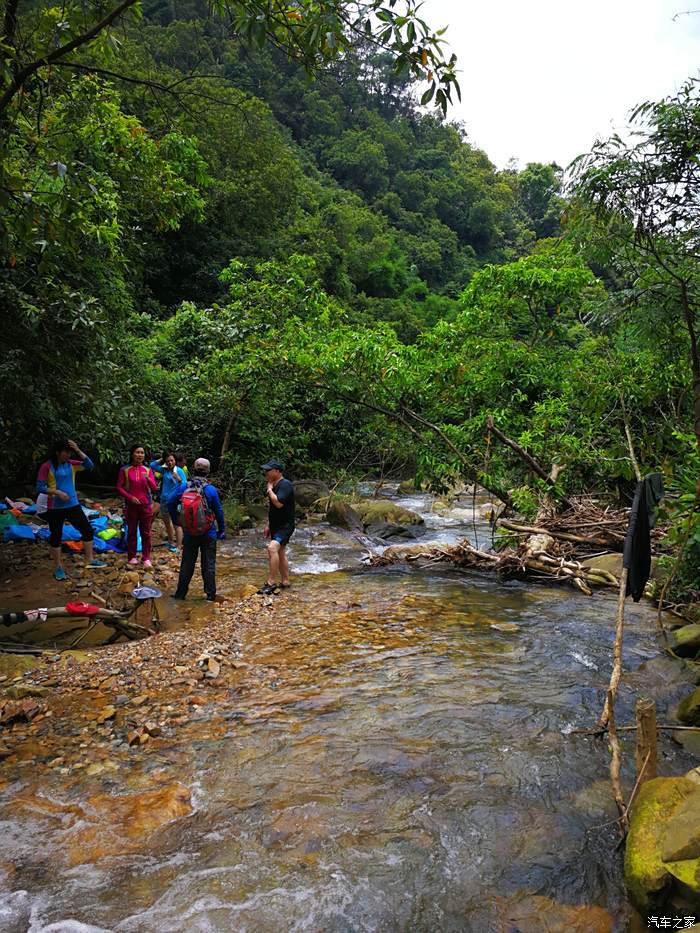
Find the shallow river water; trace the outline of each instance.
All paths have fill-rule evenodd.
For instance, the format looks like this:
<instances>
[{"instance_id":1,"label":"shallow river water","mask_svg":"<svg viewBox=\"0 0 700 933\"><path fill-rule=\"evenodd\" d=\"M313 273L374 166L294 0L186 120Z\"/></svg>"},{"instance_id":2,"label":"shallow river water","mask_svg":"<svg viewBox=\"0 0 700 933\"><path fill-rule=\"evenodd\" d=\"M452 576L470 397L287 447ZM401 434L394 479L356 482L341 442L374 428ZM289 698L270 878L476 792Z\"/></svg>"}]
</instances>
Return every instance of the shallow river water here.
<instances>
[{"instance_id":1,"label":"shallow river water","mask_svg":"<svg viewBox=\"0 0 700 933\"><path fill-rule=\"evenodd\" d=\"M180 781L192 791L195 813L171 823L140 849L70 866L61 856L62 829L38 813L17 815L11 804L34 780L14 781L0 792L0 858L15 867L0 898L1 930L236 931L482 931L551 929L535 919L549 903L605 909L624 930L625 903L607 774L606 744L571 732L594 724L600 712L611 661L614 599L599 593L591 598L557 586L536 586L442 568L362 568L360 547L350 537L321 525L300 530L289 550L295 578L294 606L244 630L241 654L266 672L258 690L243 691L230 706L202 714L189 728L187 745L134 759L133 771L104 782L62 784L54 774L40 791L56 802L167 779ZM636 695L656 698L661 722L683 688L680 666L660 656L651 607L629 604L618 722L631 722ZM259 579L264 556L257 533L251 532L220 549L220 589ZM400 501L428 515L427 538L448 541L475 534L462 513L438 517L423 496ZM664 738L660 771L676 774L696 763ZM592 909L575 929L602 930L601 913ZM202 605L196 602L191 624L202 624ZM488 540L488 525L476 527L482 544Z\"/></svg>"}]
</instances>

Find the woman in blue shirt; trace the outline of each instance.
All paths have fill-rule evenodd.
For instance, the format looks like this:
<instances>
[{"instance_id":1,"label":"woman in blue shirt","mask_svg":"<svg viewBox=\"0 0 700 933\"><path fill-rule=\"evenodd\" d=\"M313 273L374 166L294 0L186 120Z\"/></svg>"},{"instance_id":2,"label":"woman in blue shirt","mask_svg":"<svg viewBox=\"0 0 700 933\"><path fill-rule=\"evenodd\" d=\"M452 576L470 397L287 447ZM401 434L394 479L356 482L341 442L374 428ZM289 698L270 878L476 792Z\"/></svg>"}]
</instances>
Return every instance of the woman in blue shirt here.
<instances>
[{"instance_id":1,"label":"woman in blue shirt","mask_svg":"<svg viewBox=\"0 0 700 933\"><path fill-rule=\"evenodd\" d=\"M175 489L182 483L186 482L186 477L184 471L176 465L176 459L174 453L170 451L166 451L160 460L155 460L150 463L150 467L153 472L162 476L160 493L161 509L160 513L164 523L168 540L167 548L177 554L182 544L183 534L182 528L173 523L169 510L165 506Z\"/></svg>"},{"instance_id":2,"label":"woman in blue shirt","mask_svg":"<svg viewBox=\"0 0 700 933\"><path fill-rule=\"evenodd\" d=\"M64 521L68 521L80 532L84 547L85 562L87 567L96 568L105 568L107 564L93 558L93 543L94 533L78 501L75 484L76 474L80 471L93 469L94 465L88 456L71 440L60 440L53 445L49 459L41 465L37 479L37 490L47 495L47 509L46 516L50 531L50 549L55 562L54 578L60 581L67 579L61 563L61 546Z\"/></svg>"}]
</instances>

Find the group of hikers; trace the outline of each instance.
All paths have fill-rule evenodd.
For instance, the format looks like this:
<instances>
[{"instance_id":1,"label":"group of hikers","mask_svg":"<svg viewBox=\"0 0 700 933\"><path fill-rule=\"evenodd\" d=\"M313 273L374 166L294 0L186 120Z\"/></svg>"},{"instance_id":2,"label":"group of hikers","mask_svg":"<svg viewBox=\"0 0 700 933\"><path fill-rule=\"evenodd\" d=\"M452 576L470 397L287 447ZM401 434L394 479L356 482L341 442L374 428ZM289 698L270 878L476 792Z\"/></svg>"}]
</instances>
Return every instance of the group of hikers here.
<instances>
[{"instance_id":1,"label":"group of hikers","mask_svg":"<svg viewBox=\"0 0 700 933\"><path fill-rule=\"evenodd\" d=\"M210 461L202 456L196 459L190 477L185 456L169 450L159 459L148 462L144 446L136 444L130 449L129 462L120 468L115 488L124 501L127 565L137 565L140 535L143 568L152 568L152 525L158 501L166 533L168 550L182 554L175 599L185 600L199 555L205 595L208 601L222 601L216 590L216 560L217 542L226 538L225 518L218 490L209 480L211 469ZM60 581L67 579L61 552L64 522L68 521L81 534L86 568L102 569L108 565L93 556L94 532L78 499L76 488L76 473L94 468L93 462L73 440L61 439L52 445L50 456L39 468L37 483L39 512L47 519L50 532L49 546L55 564L54 577ZM290 586L286 547L295 529L294 485L283 476L284 467L278 460L272 459L260 466L265 478L269 508L266 532L269 576L258 592L270 596Z\"/></svg>"}]
</instances>

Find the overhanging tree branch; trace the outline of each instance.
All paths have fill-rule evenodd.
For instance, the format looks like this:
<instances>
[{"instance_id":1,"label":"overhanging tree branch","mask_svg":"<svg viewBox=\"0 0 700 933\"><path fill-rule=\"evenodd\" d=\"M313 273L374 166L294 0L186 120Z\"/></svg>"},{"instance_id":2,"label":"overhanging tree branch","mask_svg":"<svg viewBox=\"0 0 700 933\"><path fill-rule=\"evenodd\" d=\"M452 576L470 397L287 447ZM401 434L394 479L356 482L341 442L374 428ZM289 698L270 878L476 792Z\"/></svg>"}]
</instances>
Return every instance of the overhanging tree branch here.
<instances>
[{"instance_id":1,"label":"overhanging tree branch","mask_svg":"<svg viewBox=\"0 0 700 933\"><path fill-rule=\"evenodd\" d=\"M88 30L58 48L26 65L17 72L0 98L0 113L7 109L14 98L26 81L30 77L43 67L56 63L77 49L90 43L128 9L136 4L139 0L122 0L122 2Z\"/></svg>"}]
</instances>

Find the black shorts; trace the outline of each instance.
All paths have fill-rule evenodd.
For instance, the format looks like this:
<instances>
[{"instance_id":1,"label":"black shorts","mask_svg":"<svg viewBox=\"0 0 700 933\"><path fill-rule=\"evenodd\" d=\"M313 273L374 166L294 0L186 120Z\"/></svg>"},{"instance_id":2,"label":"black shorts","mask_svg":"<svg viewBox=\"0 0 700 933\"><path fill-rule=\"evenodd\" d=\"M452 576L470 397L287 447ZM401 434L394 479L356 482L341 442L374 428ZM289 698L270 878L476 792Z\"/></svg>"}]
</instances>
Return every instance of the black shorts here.
<instances>
[{"instance_id":1,"label":"black shorts","mask_svg":"<svg viewBox=\"0 0 700 933\"><path fill-rule=\"evenodd\" d=\"M90 542L94 539L94 532L80 505L67 508L51 509L46 513L46 518L50 531L49 545L53 548L57 548L61 546L63 526L65 521L69 521L80 533L83 541Z\"/></svg>"},{"instance_id":2,"label":"black shorts","mask_svg":"<svg viewBox=\"0 0 700 933\"><path fill-rule=\"evenodd\" d=\"M270 539L278 542L282 546L286 546L295 530L295 526L284 526L274 530L270 529Z\"/></svg>"}]
</instances>

